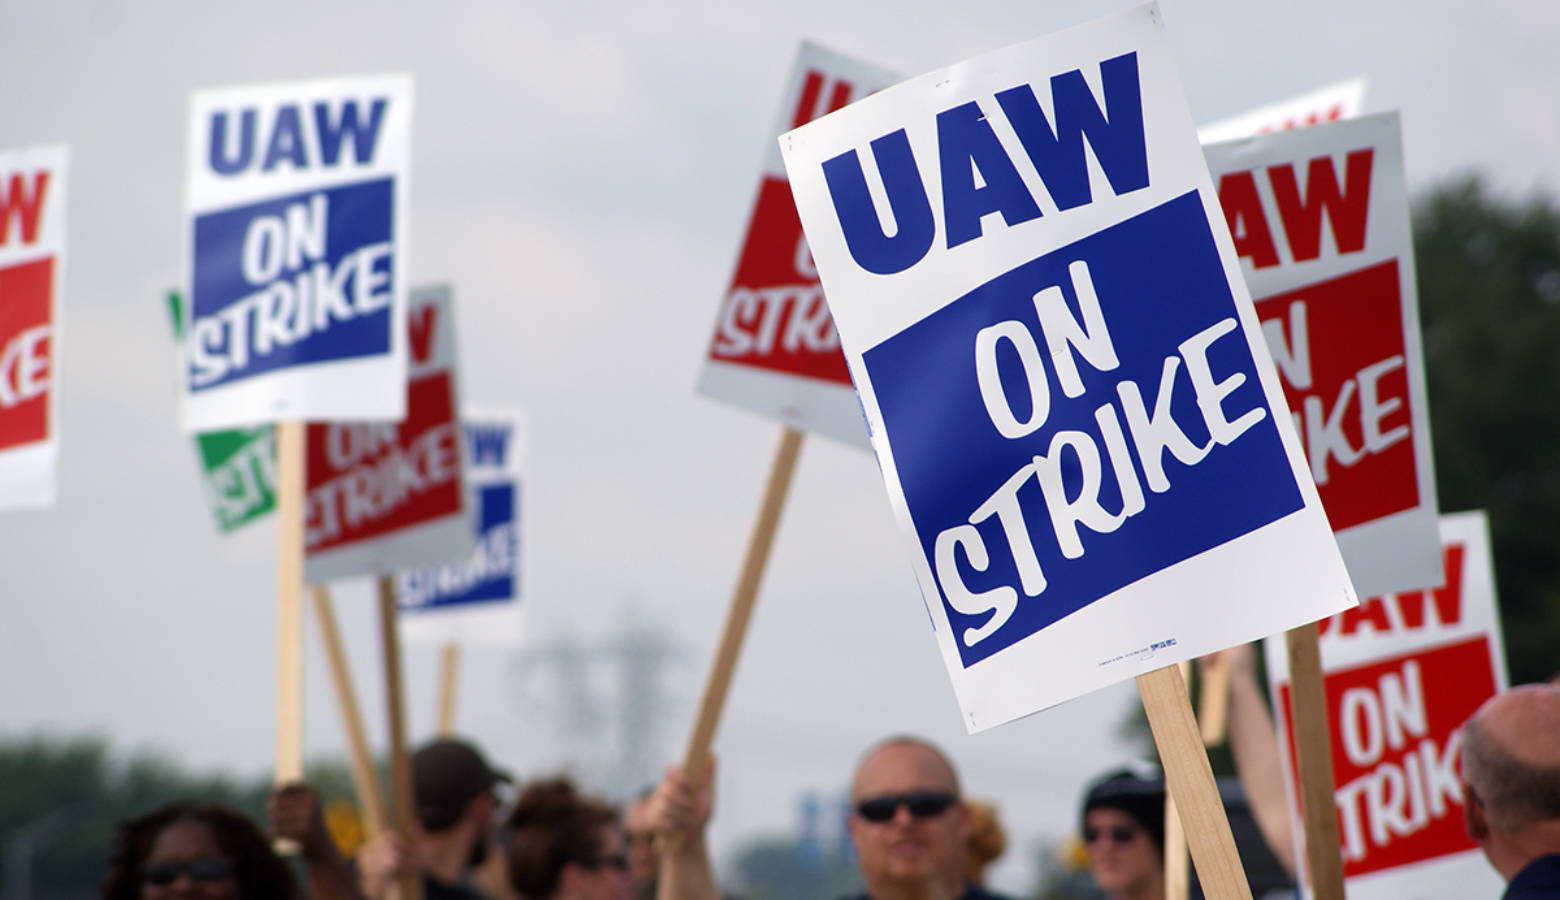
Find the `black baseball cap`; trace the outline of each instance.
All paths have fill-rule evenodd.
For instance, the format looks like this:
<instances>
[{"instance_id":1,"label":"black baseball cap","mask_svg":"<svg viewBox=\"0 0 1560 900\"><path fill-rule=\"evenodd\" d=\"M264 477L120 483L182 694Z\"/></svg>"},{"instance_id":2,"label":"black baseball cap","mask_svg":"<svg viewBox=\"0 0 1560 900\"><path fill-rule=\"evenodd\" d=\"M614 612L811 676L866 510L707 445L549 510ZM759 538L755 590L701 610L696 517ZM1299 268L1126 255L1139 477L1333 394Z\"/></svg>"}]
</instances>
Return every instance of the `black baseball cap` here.
<instances>
[{"instance_id":1,"label":"black baseball cap","mask_svg":"<svg viewBox=\"0 0 1560 900\"><path fill-rule=\"evenodd\" d=\"M1087 792L1081 813L1081 819L1092 809L1104 807L1120 810L1135 819L1149 834L1155 844L1162 846L1164 840L1166 787L1162 769L1148 764L1141 764L1107 773L1094 780Z\"/></svg>"},{"instance_id":2,"label":"black baseball cap","mask_svg":"<svg viewBox=\"0 0 1560 900\"><path fill-rule=\"evenodd\" d=\"M442 738L421 747L412 757L413 782L417 819L424 829L433 832L443 831L456 823L471 800L491 790L495 782L512 782L511 776L490 767L484 757L472 744L458 739Z\"/></svg>"}]
</instances>

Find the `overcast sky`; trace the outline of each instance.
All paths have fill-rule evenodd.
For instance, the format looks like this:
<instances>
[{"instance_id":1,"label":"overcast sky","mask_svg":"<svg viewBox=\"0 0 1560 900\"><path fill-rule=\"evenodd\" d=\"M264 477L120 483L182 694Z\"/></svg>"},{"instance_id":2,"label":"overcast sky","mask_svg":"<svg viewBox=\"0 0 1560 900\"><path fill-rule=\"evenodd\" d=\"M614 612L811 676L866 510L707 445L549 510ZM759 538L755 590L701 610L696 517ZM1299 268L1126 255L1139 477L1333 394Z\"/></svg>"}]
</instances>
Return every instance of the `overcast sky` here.
<instances>
[{"instance_id":1,"label":"overcast sky","mask_svg":"<svg viewBox=\"0 0 1560 900\"><path fill-rule=\"evenodd\" d=\"M273 753L274 528L268 522L225 540L211 526L190 441L177 427L173 353L162 296L180 277L185 117L193 88L280 79L401 71L415 75L410 267L414 282L454 281L465 393L473 403L524 407L531 425L526 536L529 644L515 652L473 649L465 657L459 725L521 775L554 770L581 756L543 679L519 680L526 649L605 638L631 613L681 647L653 759L679 756L780 428L694 395L692 386L751 203L783 81L803 37L909 75L1129 7L1104 0L1037 2L505 3L40 3L0 0L0 148L68 141L71 149L68 280L62 341L63 447L56 507L0 514L0 734L101 732L123 747L167 748L195 767L264 771ZM1108 690L977 737L966 737L872 458L818 438L807 440L717 747L723 759L719 846L791 824L799 789L839 790L858 751L887 732L919 731L947 744L974 793L998 797L1014 835L997 885L1027 888L1035 840L1071 829L1080 786L1133 751L1116 733L1136 697L1130 686ZM1368 77L1367 111L1402 110L1411 188L1475 168L1511 194L1558 183L1560 123L1551 3L1479 2L1165 0L1164 19L1194 116L1205 122L1355 75ZM337 592L369 727L383 744L371 601L364 584ZM340 726L311 634L307 747L312 756L341 752ZM406 660L414 739L432 729L436 651L414 646Z\"/></svg>"}]
</instances>

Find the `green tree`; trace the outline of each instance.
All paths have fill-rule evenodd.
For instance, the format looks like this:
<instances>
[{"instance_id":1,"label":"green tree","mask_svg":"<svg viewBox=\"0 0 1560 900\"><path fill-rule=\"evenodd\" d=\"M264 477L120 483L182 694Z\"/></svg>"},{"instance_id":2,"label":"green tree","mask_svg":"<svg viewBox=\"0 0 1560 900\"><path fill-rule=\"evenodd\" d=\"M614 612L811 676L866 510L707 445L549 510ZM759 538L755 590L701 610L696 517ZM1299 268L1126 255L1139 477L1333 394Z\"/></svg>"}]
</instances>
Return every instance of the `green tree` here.
<instances>
[{"instance_id":1,"label":"green tree","mask_svg":"<svg viewBox=\"0 0 1560 900\"><path fill-rule=\"evenodd\" d=\"M1560 523L1560 274L1560 209L1546 192L1516 200L1498 195L1474 175L1434 187L1417 200L1414 218L1416 269L1422 320L1439 504L1442 510L1486 509L1489 515L1506 649L1513 683L1547 679L1560 669Z\"/></svg>"}]
</instances>

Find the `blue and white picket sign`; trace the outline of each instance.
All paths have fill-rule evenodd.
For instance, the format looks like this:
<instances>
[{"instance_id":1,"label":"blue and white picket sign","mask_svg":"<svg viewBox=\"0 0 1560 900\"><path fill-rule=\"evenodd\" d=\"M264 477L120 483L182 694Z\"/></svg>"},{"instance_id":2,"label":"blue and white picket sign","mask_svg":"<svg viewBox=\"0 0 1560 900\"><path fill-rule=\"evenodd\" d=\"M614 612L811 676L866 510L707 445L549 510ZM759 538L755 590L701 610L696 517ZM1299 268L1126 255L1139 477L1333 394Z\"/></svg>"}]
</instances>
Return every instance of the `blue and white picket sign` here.
<instances>
[{"instance_id":1,"label":"blue and white picket sign","mask_svg":"<svg viewBox=\"0 0 1560 900\"><path fill-rule=\"evenodd\" d=\"M447 642L512 645L519 641L522 588L521 548L524 460L524 418L518 411L471 411L462 419L470 509L475 510L476 535L470 557L455 563L400 572L397 581L402 639L414 642L439 643Z\"/></svg>"},{"instance_id":2,"label":"blue and white picket sign","mask_svg":"<svg viewBox=\"0 0 1560 900\"><path fill-rule=\"evenodd\" d=\"M969 730L982 730L1154 669L1328 616L1357 602L1292 427L1154 6L1149 5L912 79L782 136L781 146L797 204L867 419L872 441Z\"/></svg>"},{"instance_id":3,"label":"blue and white picket sign","mask_svg":"<svg viewBox=\"0 0 1560 900\"><path fill-rule=\"evenodd\" d=\"M209 430L288 420L396 420L405 414L407 216L412 86L409 76L381 76L202 90L192 96L188 136L189 284L182 377L184 426L189 430Z\"/></svg>"}]
</instances>

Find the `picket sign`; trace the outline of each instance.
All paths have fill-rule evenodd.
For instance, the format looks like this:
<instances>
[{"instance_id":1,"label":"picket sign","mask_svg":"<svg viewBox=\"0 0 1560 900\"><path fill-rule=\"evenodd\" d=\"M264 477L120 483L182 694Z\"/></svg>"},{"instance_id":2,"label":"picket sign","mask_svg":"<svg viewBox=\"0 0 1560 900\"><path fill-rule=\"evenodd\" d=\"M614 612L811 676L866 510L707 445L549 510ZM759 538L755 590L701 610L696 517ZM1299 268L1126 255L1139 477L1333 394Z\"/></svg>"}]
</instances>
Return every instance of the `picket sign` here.
<instances>
[{"instance_id":1,"label":"picket sign","mask_svg":"<svg viewBox=\"0 0 1560 900\"><path fill-rule=\"evenodd\" d=\"M278 783L302 778L302 648L305 520L305 420L398 419L405 415L407 171L410 163L411 79L403 76L283 83L197 91L192 97L187 135L188 293L180 371L185 429L198 432L276 422L278 537Z\"/></svg>"},{"instance_id":2,"label":"picket sign","mask_svg":"<svg viewBox=\"0 0 1560 900\"><path fill-rule=\"evenodd\" d=\"M721 306L714 337L697 388L711 397L781 419L784 427L684 757L684 771L696 780L706 765L801 446L804 428L859 447L867 442L860 411L790 191L778 149L771 142L764 155L759 190L729 291ZM806 42L798 50L774 129L774 136L833 112L897 80L896 75Z\"/></svg>"},{"instance_id":3,"label":"picket sign","mask_svg":"<svg viewBox=\"0 0 1560 900\"><path fill-rule=\"evenodd\" d=\"M1430 428L1410 222L1398 115L1386 113L1205 147L1227 221L1317 487L1356 589L1365 597L1440 585L1442 576Z\"/></svg>"},{"instance_id":4,"label":"picket sign","mask_svg":"<svg viewBox=\"0 0 1560 900\"><path fill-rule=\"evenodd\" d=\"M406 351L406 217L410 155L411 79L405 75L270 84L199 91L193 95L188 135L189 305L182 376L185 428L202 431L286 420L329 421L359 419L398 420L404 416Z\"/></svg>"},{"instance_id":5,"label":"picket sign","mask_svg":"<svg viewBox=\"0 0 1560 900\"><path fill-rule=\"evenodd\" d=\"M378 783L364 730L344 648L339 633L328 586L315 584L310 591L321 638L348 741L352 777L362 816L366 840L375 840L387 827Z\"/></svg>"},{"instance_id":6,"label":"picket sign","mask_svg":"<svg viewBox=\"0 0 1560 900\"><path fill-rule=\"evenodd\" d=\"M1403 592L1367 599L1359 607L1320 623L1319 664L1325 679L1325 703L1335 725L1327 750L1338 784L1315 800L1296 795L1296 737L1282 713L1299 703L1298 689L1291 690L1292 662L1272 640L1267 643L1266 658L1281 744L1290 748L1281 755L1293 819L1299 806L1321 805L1339 828L1343 875L1350 900L1384 900L1403 897L1440 898L1499 895L1502 882L1464 830L1457 764L1462 724L1483 702L1508 686L1487 527L1483 512L1449 514L1440 518L1445 585L1433 590Z\"/></svg>"},{"instance_id":7,"label":"picket sign","mask_svg":"<svg viewBox=\"0 0 1560 900\"><path fill-rule=\"evenodd\" d=\"M858 447L867 447L867 434L829 310L797 214L778 147L770 140L765 148L757 195L727 294L722 301L696 389L708 396L779 420L788 427L818 433ZM900 80L900 76L805 41L798 50L771 134L775 136L831 112Z\"/></svg>"},{"instance_id":8,"label":"picket sign","mask_svg":"<svg viewBox=\"0 0 1560 900\"><path fill-rule=\"evenodd\" d=\"M876 455L969 731L984 730L1126 678L1137 678L1203 885L1211 896L1248 896L1181 678L1167 667L1352 607L1355 596L1303 457L1189 116L1155 6L1147 6L911 79L781 137L781 148L801 218L864 410Z\"/></svg>"},{"instance_id":9,"label":"picket sign","mask_svg":"<svg viewBox=\"0 0 1560 900\"><path fill-rule=\"evenodd\" d=\"M524 573L521 565L523 524L526 425L523 413L514 409L490 409L466 408L460 421L465 457L466 505L470 511L464 542L464 554L452 562L400 570L396 576L402 639L408 643L443 645L462 643L514 646L520 636Z\"/></svg>"},{"instance_id":10,"label":"picket sign","mask_svg":"<svg viewBox=\"0 0 1560 900\"><path fill-rule=\"evenodd\" d=\"M400 633L406 643L433 643L440 646L441 660L437 699L437 734L453 734L460 644L467 643L513 646L520 638L522 586L521 549L525 432L524 416L517 410L467 409L462 417L468 506L474 530L466 536L467 555L459 561L401 571L396 576Z\"/></svg>"},{"instance_id":11,"label":"picket sign","mask_svg":"<svg viewBox=\"0 0 1560 900\"><path fill-rule=\"evenodd\" d=\"M45 507L54 502L60 426L61 310L65 284L66 221L68 150L64 144L0 151L0 510Z\"/></svg>"},{"instance_id":12,"label":"picket sign","mask_svg":"<svg viewBox=\"0 0 1560 900\"><path fill-rule=\"evenodd\" d=\"M1367 81L1360 77L1329 85L1308 93L1251 110L1198 128L1198 141L1206 144L1243 138L1352 118L1361 114Z\"/></svg>"}]
</instances>

